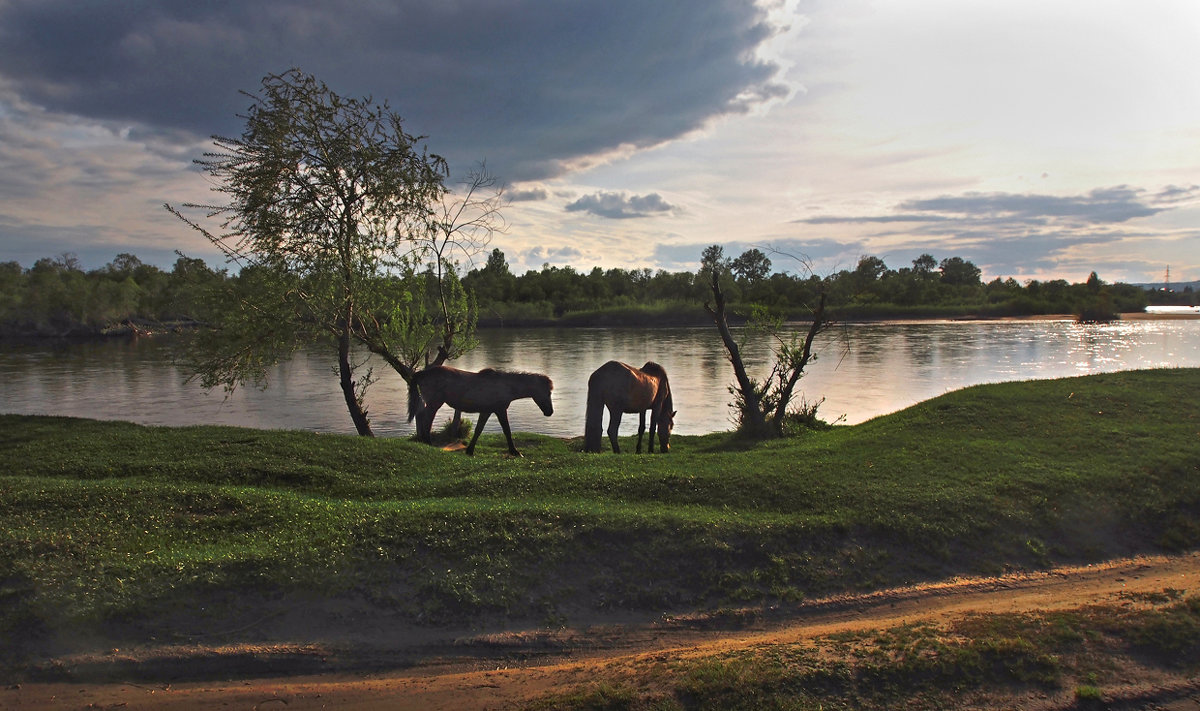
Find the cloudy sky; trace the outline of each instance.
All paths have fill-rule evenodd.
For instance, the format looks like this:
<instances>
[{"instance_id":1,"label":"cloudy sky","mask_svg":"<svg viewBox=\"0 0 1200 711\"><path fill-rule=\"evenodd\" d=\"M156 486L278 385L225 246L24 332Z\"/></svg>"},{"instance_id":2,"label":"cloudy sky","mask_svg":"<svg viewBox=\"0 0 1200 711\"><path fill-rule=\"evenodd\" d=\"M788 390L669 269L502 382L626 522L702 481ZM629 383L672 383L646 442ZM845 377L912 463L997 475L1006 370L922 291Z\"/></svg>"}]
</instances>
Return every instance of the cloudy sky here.
<instances>
[{"instance_id":1,"label":"cloudy sky","mask_svg":"<svg viewBox=\"0 0 1200 711\"><path fill-rule=\"evenodd\" d=\"M210 202L210 184L190 163L211 146L210 135L239 136L242 113L265 75L299 67L343 95L386 99L459 176L481 160L508 185L507 231L492 239L516 272L554 265L694 270L705 245L722 243L731 257L752 246L805 258L821 274L852 267L868 253L898 269L923 253L969 258L992 277L1084 279L1094 269L1107 281L1160 281L1169 264L1173 280L1200 279L1200 3L1193 0L769 0L758 3L730 0L254 0L0 0L0 260L23 263L72 251L88 269L101 266L123 251L168 268L177 250L223 264L205 240L162 210L162 203ZM799 262L776 255L776 267L798 269Z\"/></svg>"}]
</instances>

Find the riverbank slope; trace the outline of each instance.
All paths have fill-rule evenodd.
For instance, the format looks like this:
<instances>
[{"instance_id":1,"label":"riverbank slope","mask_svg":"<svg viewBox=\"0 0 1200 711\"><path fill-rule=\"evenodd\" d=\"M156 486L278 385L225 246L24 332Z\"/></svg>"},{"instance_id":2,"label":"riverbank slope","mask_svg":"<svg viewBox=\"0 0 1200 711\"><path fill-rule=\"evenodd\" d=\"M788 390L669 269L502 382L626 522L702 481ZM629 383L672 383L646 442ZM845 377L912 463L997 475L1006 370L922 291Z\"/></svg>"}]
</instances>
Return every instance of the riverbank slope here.
<instances>
[{"instance_id":1,"label":"riverbank slope","mask_svg":"<svg viewBox=\"0 0 1200 711\"><path fill-rule=\"evenodd\" d=\"M187 663L167 666L170 679L396 668L453 651L457 642L571 627L602 640L605 626L689 617L712 619L795 608L810 600L970 576L992 576L1141 555L1191 551L1200 545L1200 371L1196 370L1157 370L967 388L870 422L757 445L722 435L678 438L668 456L583 455L578 441L519 434L524 459L508 459L496 438L486 438L474 459L407 441L214 427L158 428L63 418L0 416L0 632L5 680L131 679L156 667L121 661L176 655Z\"/></svg>"}]
</instances>

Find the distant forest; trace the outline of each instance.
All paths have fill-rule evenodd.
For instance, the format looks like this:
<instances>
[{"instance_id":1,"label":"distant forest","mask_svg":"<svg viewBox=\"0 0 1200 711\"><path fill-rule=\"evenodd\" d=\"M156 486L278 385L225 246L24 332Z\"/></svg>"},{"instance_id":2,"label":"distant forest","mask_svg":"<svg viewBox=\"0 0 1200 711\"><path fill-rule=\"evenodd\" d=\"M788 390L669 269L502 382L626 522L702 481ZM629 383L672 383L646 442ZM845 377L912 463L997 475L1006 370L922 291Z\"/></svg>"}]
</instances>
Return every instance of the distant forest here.
<instances>
[{"instance_id":1,"label":"distant forest","mask_svg":"<svg viewBox=\"0 0 1200 711\"><path fill-rule=\"evenodd\" d=\"M789 318L803 320L823 289L833 318L841 320L890 318L995 317L1061 313L1103 319L1121 312L1140 312L1150 303L1196 305L1195 291L1149 290L1138 285L1104 283L1094 271L1082 282L997 279L984 283L975 264L956 256L939 260L926 254L896 270L877 257L866 256L853 268L823 277L774 272L769 258L754 248L728 261L727 295L734 313L749 311L750 304L763 305ZM85 336L203 325L216 310L232 307L228 295L237 293L239 275L209 268L203 260L180 256L169 272L140 261L135 255L122 253L102 268L84 271L73 254L41 259L28 269L13 261L0 263L0 334L7 338L51 336ZM586 272L547 265L520 275L512 274L502 251L494 249L484 265L462 274L462 283L476 300L480 326L555 325L559 326L682 325L710 323L701 306L708 294L698 273L596 268Z\"/></svg>"}]
</instances>

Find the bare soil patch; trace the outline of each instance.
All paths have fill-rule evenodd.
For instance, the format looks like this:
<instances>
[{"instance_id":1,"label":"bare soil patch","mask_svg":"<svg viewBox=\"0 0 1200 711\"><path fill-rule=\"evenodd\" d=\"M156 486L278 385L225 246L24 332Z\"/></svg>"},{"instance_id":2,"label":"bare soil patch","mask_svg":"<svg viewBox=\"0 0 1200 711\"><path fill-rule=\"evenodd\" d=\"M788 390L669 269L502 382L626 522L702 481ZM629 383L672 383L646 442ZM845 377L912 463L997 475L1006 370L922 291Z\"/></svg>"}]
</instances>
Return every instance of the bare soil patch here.
<instances>
[{"instance_id":1,"label":"bare soil patch","mask_svg":"<svg viewBox=\"0 0 1200 711\"><path fill-rule=\"evenodd\" d=\"M569 629L531 629L479 635L432 634L387 644L368 628L327 641L224 645L147 645L134 649L63 657L54 661L69 678L108 680L15 684L0 688L0 709L206 709L210 708L285 709L493 709L515 706L547 694L611 677L655 660L708 656L755 646L798 643L844 632L884 629L915 622L943 622L973 614L1030 612L1075 609L1095 604L1138 605L1139 595L1164 591L1200 592L1200 553L1169 557L1142 557L1103 564L989 578L972 578L813 601L784 608L664 617L652 621L610 620ZM1111 708L1153 708L1200 711L1200 682L1150 669L1130 668ZM1076 700L1065 691L1061 698L1044 694L1024 699L975 700L976 708L1072 708ZM305 639L303 618L286 622L297 627L293 639Z\"/></svg>"}]
</instances>

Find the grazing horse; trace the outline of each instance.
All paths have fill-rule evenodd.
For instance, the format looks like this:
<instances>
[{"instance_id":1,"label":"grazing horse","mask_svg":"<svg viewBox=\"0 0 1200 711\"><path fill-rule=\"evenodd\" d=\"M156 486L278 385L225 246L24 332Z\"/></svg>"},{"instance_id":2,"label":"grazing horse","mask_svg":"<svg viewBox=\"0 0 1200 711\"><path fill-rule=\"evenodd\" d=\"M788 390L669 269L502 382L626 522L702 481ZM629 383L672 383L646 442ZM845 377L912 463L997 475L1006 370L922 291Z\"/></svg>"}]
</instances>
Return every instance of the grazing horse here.
<instances>
[{"instance_id":1,"label":"grazing horse","mask_svg":"<svg viewBox=\"0 0 1200 711\"><path fill-rule=\"evenodd\" d=\"M589 379L586 411L584 452L599 452L601 448L601 430L603 409L608 407L610 424L607 431L614 452L619 453L618 434L622 413L639 413L639 424L637 452L641 452L643 435L646 429L645 411L651 412L648 452L654 453L654 434L658 435L663 453L668 452L670 435L674 421L673 403L666 371L655 362L648 362L640 369L615 361L609 361L593 372Z\"/></svg>"},{"instance_id":2,"label":"grazing horse","mask_svg":"<svg viewBox=\"0 0 1200 711\"><path fill-rule=\"evenodd\" d=\"M522 456L514 446L506 410L514 399L532 398L547 417L553 413L551 394L553 384L549 377L541 374L501 371L488 368L475 373L446 366L432 366L416 373L409 384L408 421L416 420L416 433L419 440L430 444L432 437L432 424L437 411L443 404L449 404L457 410L480 414L472 439L466 449L467 455L473 455L475 447L489 415L495 414L507 439L509 451L513 456Z\"/></svg>"}]
</instances>

